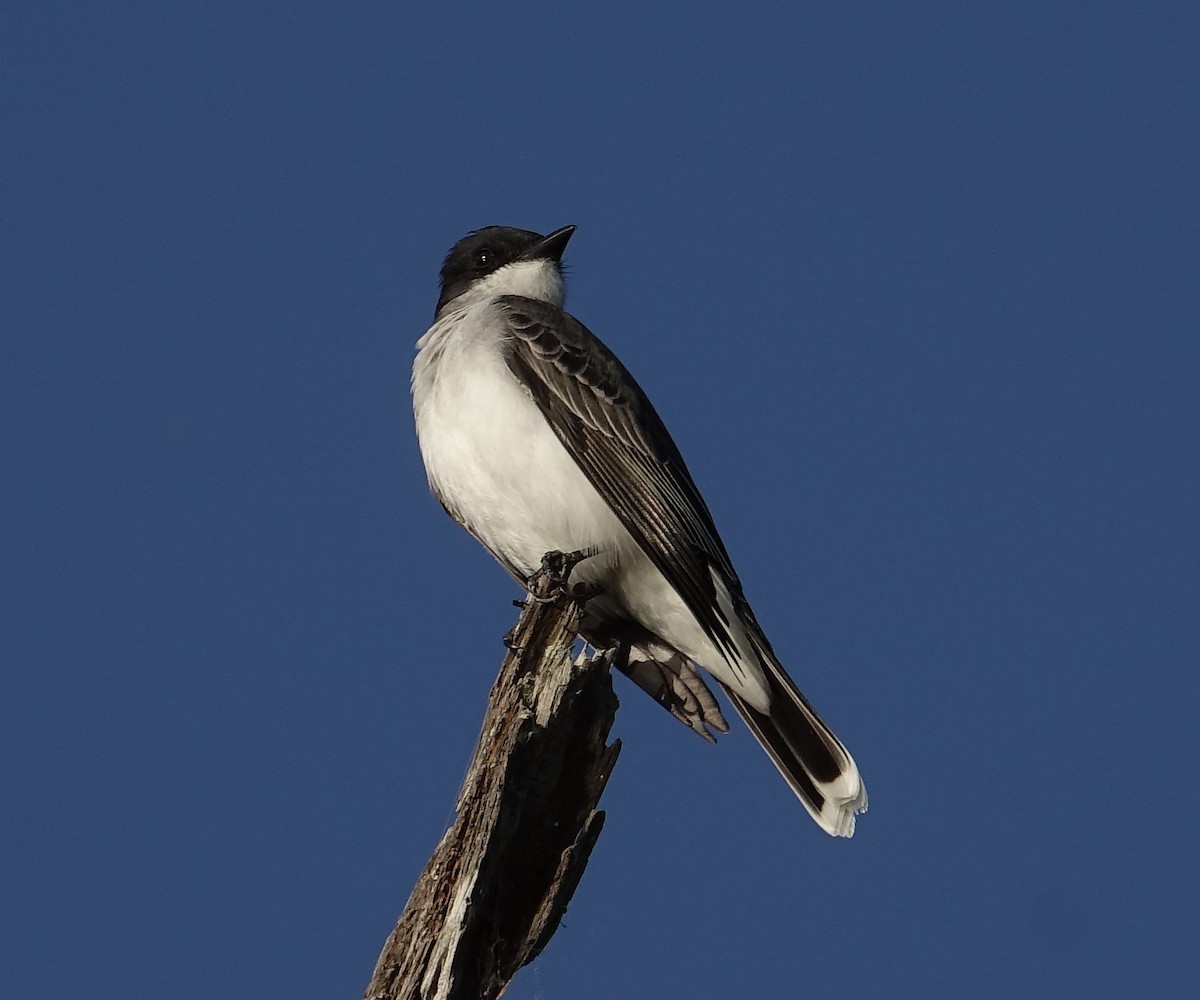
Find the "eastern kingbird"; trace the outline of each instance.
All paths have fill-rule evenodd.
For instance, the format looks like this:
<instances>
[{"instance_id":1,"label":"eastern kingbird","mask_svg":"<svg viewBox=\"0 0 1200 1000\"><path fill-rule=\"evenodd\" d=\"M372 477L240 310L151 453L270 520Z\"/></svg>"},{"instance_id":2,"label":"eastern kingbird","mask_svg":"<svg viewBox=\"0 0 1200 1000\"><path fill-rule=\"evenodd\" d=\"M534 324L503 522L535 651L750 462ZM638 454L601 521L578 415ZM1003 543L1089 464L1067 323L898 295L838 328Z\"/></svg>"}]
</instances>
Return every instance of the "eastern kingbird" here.
<instances>
[{"instance_id":1,"label":"eastern kingbird","mask_svg":"<svg viewBox=\"0 0 1200 1000\"><path fill-rule=\"evenodd\" d=\"M452 247L441 269L441 291L432 325L418 341L412 384L417 433L431 488L451 517L473 534L522 585L537 570L546 551L589 551L572 576L600 592L587 603L580 634L597 649L616 649L615 664L674 715L709 742L730 728L695 665L702 665L720 683L735 708L816 822L831 835L850 837L868 798L852 757L788 676L755 618L713 520L674 442L642 389L612 352L564 308L561 256L576 227L567 225L549 235L494 225L469 234Z\"/></svg>"}]
</instances>

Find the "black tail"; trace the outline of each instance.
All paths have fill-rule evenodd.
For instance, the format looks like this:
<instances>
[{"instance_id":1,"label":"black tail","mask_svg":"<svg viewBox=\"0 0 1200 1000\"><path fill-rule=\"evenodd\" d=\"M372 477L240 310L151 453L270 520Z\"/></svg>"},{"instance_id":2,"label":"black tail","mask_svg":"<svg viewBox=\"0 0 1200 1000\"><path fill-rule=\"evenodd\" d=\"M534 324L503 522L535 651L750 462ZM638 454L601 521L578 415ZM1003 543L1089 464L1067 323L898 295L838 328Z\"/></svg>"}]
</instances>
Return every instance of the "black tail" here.
<instances>
[{"instance_id":1,"label":"black tail","mask_svg":"<svg viewBox=\"0 0 1200 1000\"><path fill-rule=\"evenodd\" d=\"M759 651L771 697L769 715L759 712L726 686L722 685L739 714L815 821L831 835L849 837L854 833L855 815L867 809L866 789L854 760L841 742L821 719L769 649L760 647Z\"/></svg>"}]
</instances>

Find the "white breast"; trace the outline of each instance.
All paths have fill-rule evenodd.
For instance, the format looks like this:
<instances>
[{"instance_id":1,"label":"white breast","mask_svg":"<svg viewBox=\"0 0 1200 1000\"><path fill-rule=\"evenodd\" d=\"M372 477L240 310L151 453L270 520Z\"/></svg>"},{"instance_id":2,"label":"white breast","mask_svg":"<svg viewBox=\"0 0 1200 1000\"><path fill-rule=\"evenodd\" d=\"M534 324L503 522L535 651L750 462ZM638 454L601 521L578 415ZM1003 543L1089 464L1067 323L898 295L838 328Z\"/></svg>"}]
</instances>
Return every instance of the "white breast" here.
<instances>
[{"instance_id":1,"label":"white breast","mask_svg":"<svg viewBox=\"0 0 1200 1000\"><path fill-rule=\"evenodd\" d=\"M505 325L493 300L473 301L443 315L420 340L411 380L419 442L430 484L448 510L522 582L538 568L546 551L594 550L596 554L580 564L571 579L598 583L605 593L593 603L633 618L765 709L768 699L758 666L731 668L711 644L685 604L631 536L562 445L530 395L510 371L504 359L500 337ZM745 663L757 664L739 630L734 637L745 644ZM731 606L725 615L736 619Z\"/></svg>"},{"instance_id":2,"label":"white breast","mask_svg":"<svg viewBox=\"0 0 1200 1000\"><path fill-rule=\"evenodd\" d=\"M418 437L431 485L450 511L509 568L525 577L537 568L546 550L569 551L628 534L562 446L532 399L507 368L496 332L504 328L491 302L483 302L441 319L424 338L413 370L413 391Z\"/></svg>"}]
</instances>

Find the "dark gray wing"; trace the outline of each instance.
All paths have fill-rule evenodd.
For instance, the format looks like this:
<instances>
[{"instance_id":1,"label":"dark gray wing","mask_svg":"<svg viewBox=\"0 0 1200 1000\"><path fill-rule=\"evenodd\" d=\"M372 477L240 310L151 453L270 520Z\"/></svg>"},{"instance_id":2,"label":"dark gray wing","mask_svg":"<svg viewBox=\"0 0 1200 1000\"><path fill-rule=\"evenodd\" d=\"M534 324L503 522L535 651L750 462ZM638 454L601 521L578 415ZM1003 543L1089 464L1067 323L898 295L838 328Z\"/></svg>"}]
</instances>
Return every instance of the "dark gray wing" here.
<instances>
[{"instance_id":1,"label":"dark gray wing","mask_svg":"<svg viewBox=\"0 0 1200 1000\"><path fill-rule=\"evenodd\" d=\"M728 623L716 603L710 568L715 566L741 603L740 585L708 510L674 442L643 391L613 353L583 325L562 310L539 300L509 295L497 299L507 323L506 360L511 371L526 388L569 453L653 563L682 598L716 648L734 652Z\"/></svg>"}]
</instances>

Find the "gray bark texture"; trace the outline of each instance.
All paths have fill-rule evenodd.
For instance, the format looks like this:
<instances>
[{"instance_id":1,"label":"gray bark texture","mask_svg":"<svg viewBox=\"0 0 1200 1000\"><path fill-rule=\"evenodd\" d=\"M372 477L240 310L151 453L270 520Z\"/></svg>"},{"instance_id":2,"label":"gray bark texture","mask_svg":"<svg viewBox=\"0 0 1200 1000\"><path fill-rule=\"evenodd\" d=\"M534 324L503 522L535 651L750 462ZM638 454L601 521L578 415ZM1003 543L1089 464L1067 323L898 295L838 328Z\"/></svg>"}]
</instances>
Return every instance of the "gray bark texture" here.
<instances>
[{"instance_id":1,"label":"gray bark texture","mask_svg":"<svg viewBox=\"0 0 1200 1000\"><path fill-rule=\"evenodd\" d=\"M619 752L619 741L606 744L617 706L605 655L571 661L583 601L564 591L573 558L549 553L542 570L530 581L531 595L508 641L510 648L490 695L479 741L456 804L457 817L426 865L393 932L383 946L365 1000L487 1000L500 996L515 973L540 953L558 927L600 833L605 814L595 809Z\"/></svg>"}]
</instances>

